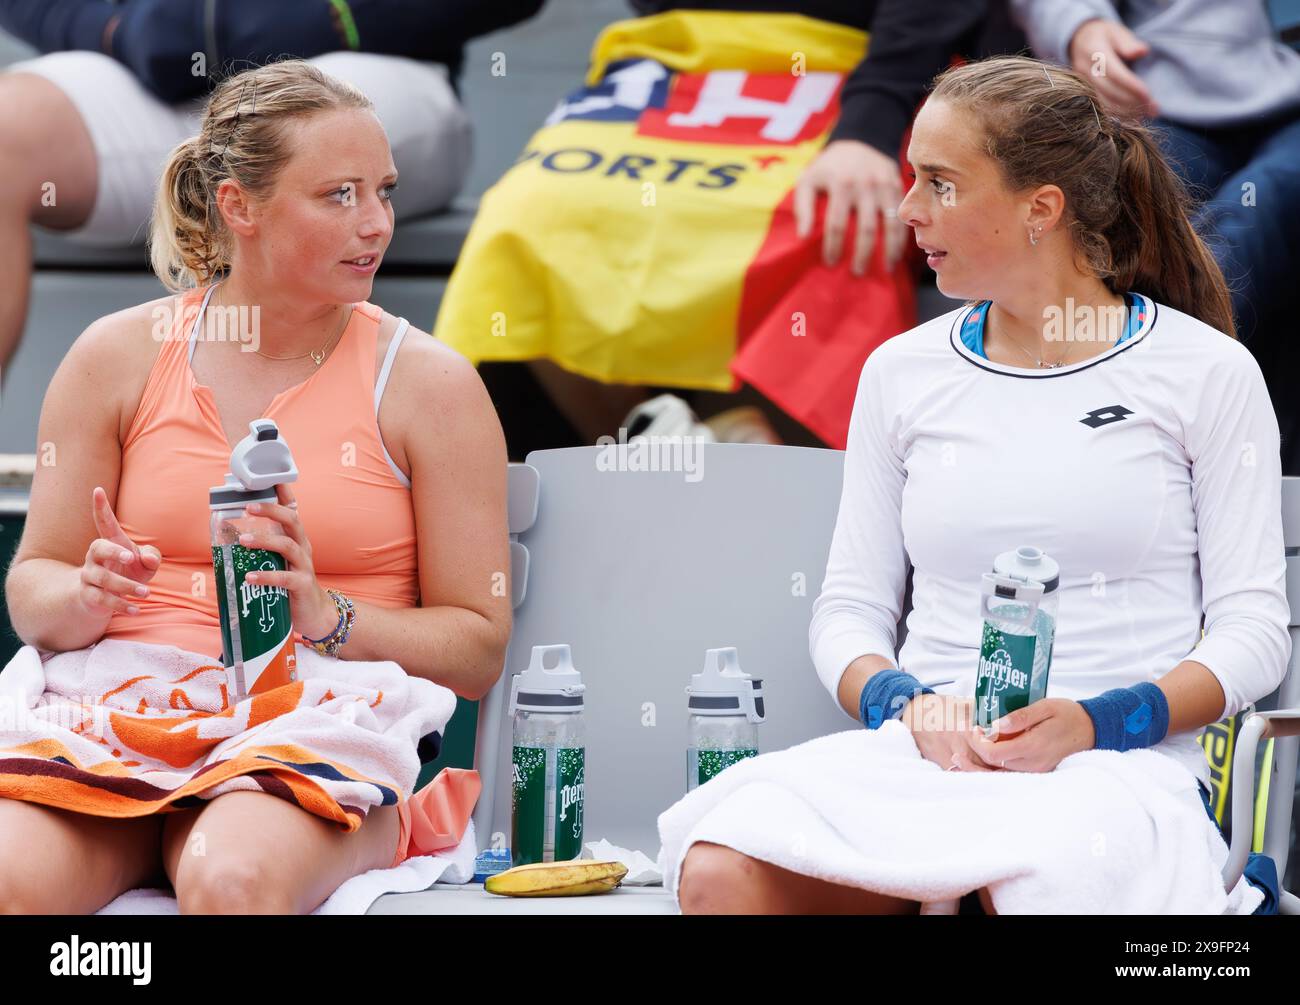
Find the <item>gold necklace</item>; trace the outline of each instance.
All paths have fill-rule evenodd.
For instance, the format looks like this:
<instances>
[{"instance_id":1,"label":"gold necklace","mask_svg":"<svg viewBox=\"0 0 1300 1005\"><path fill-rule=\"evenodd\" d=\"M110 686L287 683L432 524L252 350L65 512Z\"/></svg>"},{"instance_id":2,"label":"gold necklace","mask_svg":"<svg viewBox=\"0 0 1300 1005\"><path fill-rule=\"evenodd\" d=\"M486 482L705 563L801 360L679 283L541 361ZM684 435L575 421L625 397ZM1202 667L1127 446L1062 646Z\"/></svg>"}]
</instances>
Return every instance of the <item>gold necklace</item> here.
<instances>
[{"instance_id":1,"label":"gold necklace","mask_svg":"<svg viewBox=\"0 0 1300 1005\"><path fill-rule=\"evenodd\" d=\"M345 328L351 312L350 305L344 313L343 321L338 330L330 340L318 350L311 350L306 353L289 356L273 356L258 350L254 350L257 354L272 360L293 360L310 356L317 367L321 365L333 343L340 337Z\"/></svg>"},{"instance_id":2,"label":"gold necklace","mask_svg":"<svg viewBox=\"0 0 1300 1005\"><path fill-rule=\"evenodd\" d=\"M309 350L308 352L291 356L273 356L255 348L253 352L268 359L285 361L299 359L310 356L317 367L322 364L329 350L333 347L333 343L339 338L345 329L351 313L351 305L348 306L344 313L343 322L329 341L318 350Z\"/></svg>"}]
</instances>

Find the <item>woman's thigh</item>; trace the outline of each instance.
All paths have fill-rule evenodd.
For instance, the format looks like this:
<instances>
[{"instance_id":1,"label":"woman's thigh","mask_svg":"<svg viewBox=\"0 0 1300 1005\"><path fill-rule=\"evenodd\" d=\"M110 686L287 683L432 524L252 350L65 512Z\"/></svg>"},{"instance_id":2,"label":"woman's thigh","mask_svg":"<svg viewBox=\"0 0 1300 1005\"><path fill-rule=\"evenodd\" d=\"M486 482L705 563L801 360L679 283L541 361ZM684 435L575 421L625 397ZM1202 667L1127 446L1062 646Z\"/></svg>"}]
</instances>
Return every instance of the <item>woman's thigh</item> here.
<instances>
[{"instance_id":1,"label":"woman's thigh","mask_svg":"<svg viewBox=\"0 0 1300 1005\"><path fill-rule=\"evenodd\" d=\"M0 798L0 913L41 914L91 914L127 890L162 881L160 862L161 819L156 815L134 818L109 818L88 815L18 800Z\"/></svg>"},{"instance_id":2,"label":"woman's thigh","mask_svg":"<svg viewBox=\"0 0 1300 1005\"><path fill-rule=\"evenodd\" d=\"M679 882L678 899L684 914L918 914L921 906L919 902L816 879L746 855L728 847L708 842L694 842L684 859Z\"/></svg>"},{"instance_id":3,"label":"woman's thigh","mask_svg":"<svg viewBox=\"0 0 1300 1005\"><path fill-rule=\"evenodd\" d=\"M316 908L347 879L367 871L391 866L398 838L398 811L396 806L372 808L359 831L348 834L337 824L268 793L241 790L220 795L203 807L177 812L163 833L162 864L176 892L181 913L280 913L307 914Z\"/></svg>"}]
</instances>

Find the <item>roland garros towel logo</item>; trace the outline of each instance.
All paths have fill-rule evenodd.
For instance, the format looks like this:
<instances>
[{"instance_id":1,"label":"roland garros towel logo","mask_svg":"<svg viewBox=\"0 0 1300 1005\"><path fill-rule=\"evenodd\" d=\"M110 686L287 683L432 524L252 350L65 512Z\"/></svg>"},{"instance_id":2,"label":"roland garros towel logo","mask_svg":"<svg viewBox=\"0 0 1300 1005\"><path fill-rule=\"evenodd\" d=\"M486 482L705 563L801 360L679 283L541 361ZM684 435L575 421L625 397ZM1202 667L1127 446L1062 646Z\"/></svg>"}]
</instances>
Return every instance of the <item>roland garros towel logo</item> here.
<instances>
[{"instance_id":1,"label":"roland garros towel logo","mask_svg":"<svg viewBox=\"0 0 1300 1005\"><path fill-rule=\"evenodd\" d=\"M57 976L131 976L135 985L149 985L151 978L151 942L92 942L80 943L78 935L72 935L70 942L56 942L51 945L50 974Z\"/></svg>"}]
</instances>

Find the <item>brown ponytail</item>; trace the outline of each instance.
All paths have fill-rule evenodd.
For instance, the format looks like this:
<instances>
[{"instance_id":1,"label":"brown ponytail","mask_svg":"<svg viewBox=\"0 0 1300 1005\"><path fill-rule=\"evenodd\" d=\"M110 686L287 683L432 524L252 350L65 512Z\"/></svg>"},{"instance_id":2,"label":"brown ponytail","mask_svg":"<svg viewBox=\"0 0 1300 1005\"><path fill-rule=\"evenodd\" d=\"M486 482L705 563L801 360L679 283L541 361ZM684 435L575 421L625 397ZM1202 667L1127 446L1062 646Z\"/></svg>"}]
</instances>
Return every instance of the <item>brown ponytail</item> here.
<instances>
[{"instance_id":1,"label":"brown ponytail","mask_svg":"<svg viewBox=\"0 0 1300 1005\"><path fill-rule=\"evenodd\" d=\"M1091 81L1073 70L1023 56L1005 56L961 64L938 76L930 96L959 106L977 115L986 135L985 152L998 163L1009 188L1018 192L1045 184L1056 184L1066 196L1067 225L1083 263L1117 295L1132 289L1198 319L1235 338L1230 297L1221 269L1189 221L1190 199L1183 184L1165 160L1150 130L1141 125L1125 122L1106 112Z\"/></svg>"},{"instance_id":2,"label":"brown ponytail","mask_svg":"<svg viewBox=\"0 0 1300 1005\"><path fill-rule=\"evenodd\" d=\"M1156 300L1190 315L1235 338L1230 295L1221 269L1189 221L1189 199L1184 185L1165 160L1148 128L1116 122L1117 135L1114 140L1121 151L1118 185L1120 214L1105 234L1115 274L1112 290L1140 289Z\"/></svg>"}]
</instances>

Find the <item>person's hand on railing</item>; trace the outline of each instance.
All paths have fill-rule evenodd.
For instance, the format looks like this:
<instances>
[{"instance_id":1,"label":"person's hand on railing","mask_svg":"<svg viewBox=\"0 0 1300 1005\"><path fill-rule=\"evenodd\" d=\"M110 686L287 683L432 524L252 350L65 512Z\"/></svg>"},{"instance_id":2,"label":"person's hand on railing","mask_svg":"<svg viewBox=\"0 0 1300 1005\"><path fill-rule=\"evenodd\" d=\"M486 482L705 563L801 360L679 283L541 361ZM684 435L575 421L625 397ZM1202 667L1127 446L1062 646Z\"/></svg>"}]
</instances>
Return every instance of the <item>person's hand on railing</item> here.
<instances>
[{"instance_id":1,"label":"person's hand on railing","mask_svg":"<svg viewBox=\"0 0 1300 1005\"><path fill-rule=\"evenodd\" d=\"M92 492L92 512L98 536L89 545L80 574L80 589L78 598L88 614L103 618L117 612L133 615L139 613L135 602L149 594L148 584L161 564L161 553L151 545L138 546L125 534L116 517L103 488L97 486Z\"/></svg>"},{"instance_id":2,"label":"person's hand on railing","mask_svg":"<svg viewBox=\"0 0 1300 1005\"><path fill-rule=\"evenodd\" d=\"M975 736L979 731L973 724L974 698L932 693L917 695L904 706L900 721L909 728L921 754L945 770L978 771L1000 770L1000 765L988 762L974 746Z\"/></svg>"}]
</instances>

